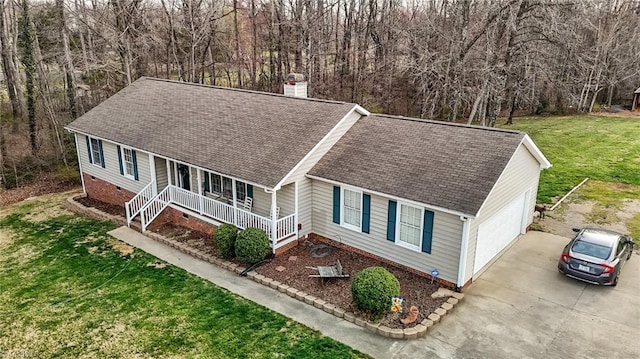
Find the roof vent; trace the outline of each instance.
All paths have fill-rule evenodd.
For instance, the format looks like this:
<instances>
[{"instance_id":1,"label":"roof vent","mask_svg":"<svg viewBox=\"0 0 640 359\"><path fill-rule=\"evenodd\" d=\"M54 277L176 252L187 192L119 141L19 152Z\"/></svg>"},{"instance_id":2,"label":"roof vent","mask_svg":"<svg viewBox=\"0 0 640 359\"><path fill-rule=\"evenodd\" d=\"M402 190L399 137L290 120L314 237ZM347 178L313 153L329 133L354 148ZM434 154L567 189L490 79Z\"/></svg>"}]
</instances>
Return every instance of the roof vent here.
<instances>
[{"instance_id":1,"label":"roof vent","mask_svg":"<svg viewBox=\"0 0 640 359\"><path fill-rule=\"evenodd\" d=\"M294 97L307 98L307 82L306 82L303 74L297 73L291 73L287 75L284 86L284 95Z\"/></svg>"}]
</instances>

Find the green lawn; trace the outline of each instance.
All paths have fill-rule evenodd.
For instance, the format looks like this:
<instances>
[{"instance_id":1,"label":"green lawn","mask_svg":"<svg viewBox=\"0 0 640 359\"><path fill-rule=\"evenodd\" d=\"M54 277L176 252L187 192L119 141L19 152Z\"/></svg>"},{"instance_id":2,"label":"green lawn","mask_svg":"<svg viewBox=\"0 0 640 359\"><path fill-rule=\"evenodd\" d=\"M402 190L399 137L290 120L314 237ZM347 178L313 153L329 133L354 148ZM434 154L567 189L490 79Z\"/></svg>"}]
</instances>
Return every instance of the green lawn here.
<instances>
[{"instance_id":1,"label":"green lawn","mask_svg":"<svg viewBox=\"0 0 640 359\"><path fill-rule=\"evenodd\" d=\"M0 211L0 326L0 353L47 358L88 357L128 357L278 358L359 358L365 355L270 310L232 294L202 279L110 238L106 232L116 227L111 223L81 218L60 209L61 195L30 202L15 209Z\"/></svg>"},{"instance_id":2,"label":"green lawn","mask_svg":"<svg viewBox=\"0 0 640 359\"><path fill-rule=\"evenodd\" d=\"M582 181L586 177L606 182L636 185L640 185L640 119L591 116L571 116L572 117L516 118L513 125L502 127L527 132L551 162L553 167L542 172L538 195L538 203L552 203ZM637 196L637 189L630 189L632 195Z\"/></svg>"}]
</instances>

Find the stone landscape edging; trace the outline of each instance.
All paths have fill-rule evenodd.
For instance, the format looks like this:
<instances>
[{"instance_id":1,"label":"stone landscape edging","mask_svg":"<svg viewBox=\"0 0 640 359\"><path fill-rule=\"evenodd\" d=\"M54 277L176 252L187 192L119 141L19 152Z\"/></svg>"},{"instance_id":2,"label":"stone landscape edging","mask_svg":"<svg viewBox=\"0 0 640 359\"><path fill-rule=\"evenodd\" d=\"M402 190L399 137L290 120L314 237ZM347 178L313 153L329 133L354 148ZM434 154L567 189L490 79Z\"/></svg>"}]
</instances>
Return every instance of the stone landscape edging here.
<instances>
[{"instance_id":1,"label":"stone landscape edging","mask_svg":"<svg viewBox=\"0 0 640 359\"><path fill-rule=\"evenodd\" d=\"M254 271L249 271L245 277L249 279L285 294L299 301L315 307L329 314L362 327L371 332L388 338L409 340L424 337L427 333L459 304L464 298L464 293L455 293L444 303L427 316L423 321L413 327L401 329L397 328L391 328L356 317L354 313L345 310L312 295L265 276ZM146 231L144 235L154 240L174 248L194 257L210 263L222 268L238 274L242 273L246 268L232 262L216 257L154 232ZM121 225L127 225L126 219L120 216L109 214L95 208L85 206L75 200L86 196L83 194L69 196L63 205L66 209L78 214L104 220L110 220Z\"/></svg>"}]
</instances>

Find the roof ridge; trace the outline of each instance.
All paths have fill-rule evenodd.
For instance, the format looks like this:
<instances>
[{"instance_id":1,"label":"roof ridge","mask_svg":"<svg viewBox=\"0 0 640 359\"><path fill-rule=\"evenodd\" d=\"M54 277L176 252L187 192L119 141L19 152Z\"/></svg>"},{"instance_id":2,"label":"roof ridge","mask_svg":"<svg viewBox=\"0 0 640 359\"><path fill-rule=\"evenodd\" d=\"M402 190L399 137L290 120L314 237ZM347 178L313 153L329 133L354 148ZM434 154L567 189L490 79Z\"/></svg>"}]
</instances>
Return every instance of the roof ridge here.
<instances>
[{"instance_id":1,"label":"roof ridge","mask_svg":"<svg viewBox=\"0 0 640 359\"><path fill-rule=\"evenodd\" d=\"M287 95L268 92L228 87L210 85L206 84L195 83L176 80L166 79L145 76L141 76L138 80L142 79L163 82L194 86L239 92L246 93L269 96L298 100L304 100L308 101L328 103L333 104L348 104L355 105L355 104L342 101L331 100L314 98L304 97L306 98L301 97L285 96Z\"/></svg>"},{"instance_id":2,"label":"roof ridge","mask_svg":"<svg viewBox=\"0 0 640 359\"><path fill-rule=\"evenodd\" d=\"M371 114L370 118L371 117L385 117L393 119L416 122L427 123L445 126L468 128L476 130L480 130L498 132L517 134L525 134L524 132L515 130L504 129L492 127L477 126L457 123L432 120L416 118L403 116L384 114Z\"/></svg>"}]
</instances>

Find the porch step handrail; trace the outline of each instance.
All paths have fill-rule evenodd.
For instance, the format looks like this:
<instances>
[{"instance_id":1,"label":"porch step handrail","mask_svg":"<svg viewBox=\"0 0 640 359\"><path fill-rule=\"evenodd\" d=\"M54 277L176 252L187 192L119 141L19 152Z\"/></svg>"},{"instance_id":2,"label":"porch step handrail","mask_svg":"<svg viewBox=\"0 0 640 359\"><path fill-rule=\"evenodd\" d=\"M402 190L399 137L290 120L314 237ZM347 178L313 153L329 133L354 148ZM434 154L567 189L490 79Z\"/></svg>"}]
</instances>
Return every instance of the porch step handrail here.
<instances>
[{"instance_id":1,"label":"porch step handrail","mask_svg":"<svg viewBox=\"0 0 640 359\"><path fill-rule=\"evenodd\" d=\"M153 180L148 184L138 193L129 201L128 200L125 204L127 223L129 227L132 221L140 212L156 195L156 191L155 180Z\"/></svg>"},{"instance_id":2,"label":"porch step handrail","mask_svg":"<svg viewBox=\"0 0 640 359\"><path fill-rule=\"evenodd\" d=\"M142 232L144 232L149 224L172 202L171 193L172 195L171 186L167 186L157 195L150 201L145 206L140 212L141 218L141 222Z\"/></svg>"}]
</instances>

